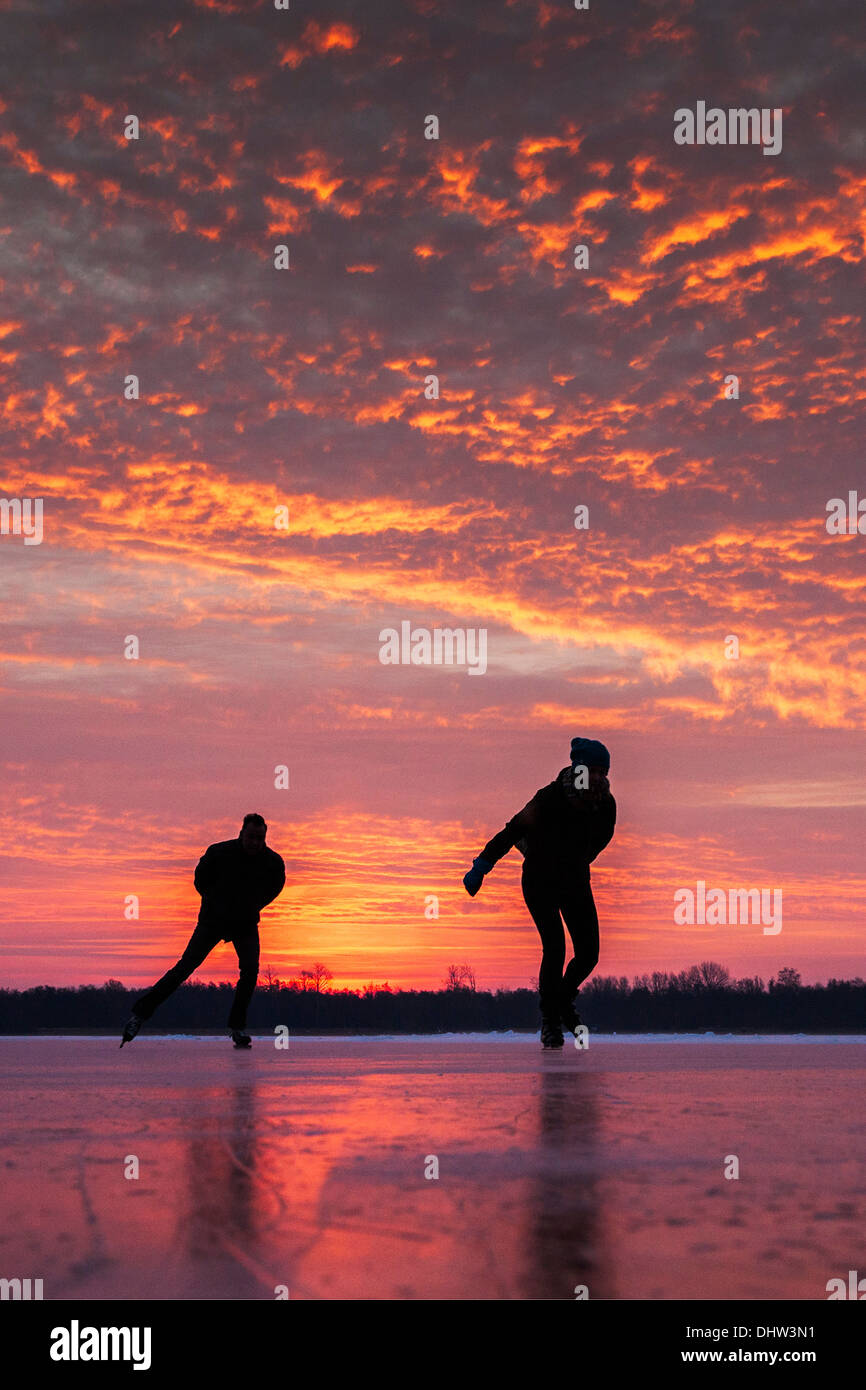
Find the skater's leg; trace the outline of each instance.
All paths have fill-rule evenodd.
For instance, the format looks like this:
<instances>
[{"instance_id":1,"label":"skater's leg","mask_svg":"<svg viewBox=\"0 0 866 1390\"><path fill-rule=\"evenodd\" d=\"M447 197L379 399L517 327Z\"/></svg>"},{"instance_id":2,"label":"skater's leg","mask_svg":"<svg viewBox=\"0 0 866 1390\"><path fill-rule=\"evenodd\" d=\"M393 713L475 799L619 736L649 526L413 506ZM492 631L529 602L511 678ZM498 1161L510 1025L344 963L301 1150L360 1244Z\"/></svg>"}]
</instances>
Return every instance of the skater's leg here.
<instances>
[{"instance_id":1,"label":"skater's leg","mask_svg":"<svg viewBox=\"0 0 866 1390\"><path fill-rule=\"evenodd\" d=\"M562 982L562 998L564 1003L573 1002L582 983L592 972L598 962L599 952L599 922L588 874L585 880L578 880L569 885L560 898L560 908L573 945L574 954L567 967Z\"/></svg>"},{"instance_id":2,"label":"skater's leg","mask_svg":"<svg viewBox=\"0 0 866 1390\"><path fill-rule=\"evenodd\" d=\"M197 969L220 939L214 931L198 924L185 950L174 966L170 968L150 990L133 1004L132 1013L143 1019L148 1019L162 1002Z\"/></svg>"},{"instance_id":3,"label":"skater's leg","mask_svg":"<svg viewBox=\"0 0 866 1390\"><path fill-rule=\"evenodd\" d=\"M232 940L237 954L240 972L232 1007L228 1019L228 1028L242 1031L246 1028L247 1011L257 984L260 947L258 928L251 932L240 934Z\"/></svg>"},{"instance_id":4,"label":"skater's leg","mask_svg":"<svg viewBox=\"0 0 866 1390\"><path fill-rule=\"evenodd\" d=\"M543 1015L558 1015L559 1001L565 955L565 939L562 921L556 899L549 883L542 877L524 873L522 883L524 899L541 938L543 955L539 975L539 1001Z\"/></svg>"}]
</instances>

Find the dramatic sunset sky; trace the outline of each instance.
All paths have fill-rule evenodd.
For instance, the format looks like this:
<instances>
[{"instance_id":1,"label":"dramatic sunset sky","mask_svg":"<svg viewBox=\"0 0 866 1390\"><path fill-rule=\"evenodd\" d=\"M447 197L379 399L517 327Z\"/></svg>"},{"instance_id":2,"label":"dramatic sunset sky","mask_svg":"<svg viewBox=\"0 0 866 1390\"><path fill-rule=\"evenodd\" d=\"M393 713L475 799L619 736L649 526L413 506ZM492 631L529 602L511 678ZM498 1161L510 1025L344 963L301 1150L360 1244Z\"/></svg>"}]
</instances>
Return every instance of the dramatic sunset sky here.
<instances>
[{"instance_id":1,"label":"dramatic sunset sky","mask_svg":"<svg viewBox=\"0 0 866 1390\"><path fill-rule=\"evenodd\" d=\"M288 869L285 893L262 917L262 962L285 979L322 960L337 986L438 987L450 962L470 962L480 987L526 986L538 968L538 938L519 893L520 855L512 851L470 901L460 880L487 839L565 764L576 733L608 744L618 832L592 870L602 928L601 975L676 970L708 958L765 980L788 964L810 981L864 974L864 536L827 534L826 502L866 488L864 453L865 30L862 3L663 0L573 7L569 0L337 3L206 0L139 3L0 0L4 41L0 112L0 362L4 376L0 497L44 499L43 544L2 534L2 952L6 984L149 983L181 953L199 906L191 875L207 844L237 835L244 812L261 811ZM381 664L379 632L402 624L487 629L488 670ZM783 149L675 144L674 110L697 105L783 109ZM674 925L673 893L696 884L782 891L784 927ZM236 958L222 946L199 978L233 979ZM127 375L139 376L140 400L123 399ZM123 918L128 894L140 898L139 920ZM439 920L424 917L426 895L439 895ZM589 530L574 529L577 505L589 506ZM139 117L140 139L124 138L127 115ZM140 660L124 659L127 636L139 638ZM273 769L285 764L291 786L276 790ZM274 268L277 245L289 247L289 269ZM739 377L739 399L724 398L727 375Z\"/></svg>"}]
</instances>

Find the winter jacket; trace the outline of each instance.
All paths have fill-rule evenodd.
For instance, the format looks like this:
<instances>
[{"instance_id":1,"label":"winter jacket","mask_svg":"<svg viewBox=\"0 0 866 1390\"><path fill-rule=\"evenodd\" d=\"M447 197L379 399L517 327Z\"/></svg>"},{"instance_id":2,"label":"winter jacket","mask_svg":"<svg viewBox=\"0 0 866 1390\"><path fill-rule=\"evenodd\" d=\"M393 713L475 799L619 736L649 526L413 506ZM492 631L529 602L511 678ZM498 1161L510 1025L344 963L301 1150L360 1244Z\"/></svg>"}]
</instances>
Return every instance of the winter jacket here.
<instances>
[{"instance_id":1,"label":"winter jacket","mask_svg":"<svg viewBox=\"0 0 866 1390\"><path fill-rule=\"evenodd\" d=\"M239 837L210 845L198 863L194 877L195 886L202 898L198 921L203 925L226 928L225 941L238 931L252 930L257 927L261 910L279 895L285 883L285 866L281 856L266 846L257 854L246 854Z\"/></svg>"},{"instance_id":2,"label":"winter jacket","mask_svg":"<svg viewBox=\"0 0 866 1390\"><path fill-rule=\"evenodd\" d=\"M616 816L616 803L605 778L604 787L595 793L589 789L574 789L574 769L568 767L563 769L555 780L541 789L488 843L481 852L482 858L493 865L514 846L525 856L524 872L545 874L559 878L588 874L590 864L613 838Z\"/></svg>"}]
</instances>

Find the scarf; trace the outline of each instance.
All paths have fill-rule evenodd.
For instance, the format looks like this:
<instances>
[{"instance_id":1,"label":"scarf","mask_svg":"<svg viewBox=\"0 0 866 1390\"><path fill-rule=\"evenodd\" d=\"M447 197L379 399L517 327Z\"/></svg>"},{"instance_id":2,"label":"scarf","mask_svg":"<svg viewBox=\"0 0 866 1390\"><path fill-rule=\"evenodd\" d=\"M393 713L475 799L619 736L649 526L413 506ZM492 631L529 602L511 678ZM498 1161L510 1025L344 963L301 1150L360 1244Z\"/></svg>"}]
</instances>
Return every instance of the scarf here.
<instances>
[{"instance_id":1,"label":"scarf","mask_svg":"<svg viewBox=\"0 0 866 1390\"><path fill-rule=\"evenodd\" d=\"M561 770L557 779L570 805L576 810L597 810L610 793L609 780L607 776L603 777L595 787L576 788L574 784L574 767L570 765Z\"/></svg>"}]
</instances>

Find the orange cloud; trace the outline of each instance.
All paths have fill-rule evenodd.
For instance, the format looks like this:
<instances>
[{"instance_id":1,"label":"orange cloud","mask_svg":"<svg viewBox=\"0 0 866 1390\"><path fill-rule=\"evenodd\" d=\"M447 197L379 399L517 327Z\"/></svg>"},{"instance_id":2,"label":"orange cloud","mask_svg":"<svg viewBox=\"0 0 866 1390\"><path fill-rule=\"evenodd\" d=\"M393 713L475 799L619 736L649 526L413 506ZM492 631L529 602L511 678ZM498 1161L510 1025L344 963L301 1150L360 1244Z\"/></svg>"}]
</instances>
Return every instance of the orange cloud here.
<instances>
[{"instance_id":1,"label":"orange cloud","mask_svg":"<svg viewBox=\"0 0 866 1390\"><path fill-rule=\"evenodd\" d=\"M321 56L332 51L350 51L359 43L359 33L349 23L339 22L323 25L312 19L305 26L299 43L284 46L281 52L280 65L296 68L313 55Z\"/></svg>"}]
</instances>

